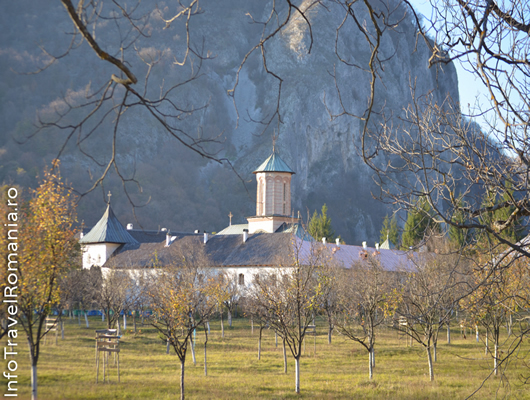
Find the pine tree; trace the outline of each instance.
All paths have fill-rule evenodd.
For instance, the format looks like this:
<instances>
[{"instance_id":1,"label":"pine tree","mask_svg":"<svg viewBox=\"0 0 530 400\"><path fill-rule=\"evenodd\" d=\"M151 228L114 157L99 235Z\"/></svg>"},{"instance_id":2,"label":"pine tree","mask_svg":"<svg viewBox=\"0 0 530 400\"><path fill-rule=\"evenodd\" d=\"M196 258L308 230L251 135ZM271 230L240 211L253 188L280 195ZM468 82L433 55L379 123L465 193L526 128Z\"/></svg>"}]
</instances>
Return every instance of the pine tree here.
<instances>
[{"instance_id":1,"label":"pine tree","mask_svg":"<svg viewBox=\"0 0 530 400\"><path fill-rule=\"evenodd\" d=\"M431 207L427 200L421 197L416 203L414 207L409 210L402 237L402 249L407 250L416 246L424 240L426 235L431 232L439 231L439 225L433 220Z\"/></svg>"},{"instance_id":2,"label":"pine tree","mask_svg":"<svg viewBox=\"0 0 530 400\"><path fill-rule=\"evenodd\" d=\"M308 231L311 236L316 240L320 241L324 236L328 242L332 242L335 237L335 233L331 225L331 219L327 215L328 209L326 203L322 207L320 216L315 209L315 211L309 222Z\"/></svg>"},{"instance_id":3,"label":"pine tree","mask_svg":"<svg viewBox=\"0 0 530 400\"><path fill-rule=\"evenodd\" d=\"M464 229L450 225L448 232L450 242L457 248L462 248L469 244L470 240L470 233L468 229ZM463 204L462 200L460 199L457 204L457 208L456 208L451 220L455 223L459 225L464 224L465 220L463 212L461 211Z\"/></svg>"},{"instance_id":4,"label":"pine tree","mask_svg":"<svg viewBox=\"0 0 530 400\"><path fill-rule=\"evenodd\" d=\"M383 226L380 232L380 243L384 243L388 239L391 244L396 247L398 243L399 239L399 234L396 217L394 214L391 219L386 215L383 222Z\"/></svg>"}]
</instances>

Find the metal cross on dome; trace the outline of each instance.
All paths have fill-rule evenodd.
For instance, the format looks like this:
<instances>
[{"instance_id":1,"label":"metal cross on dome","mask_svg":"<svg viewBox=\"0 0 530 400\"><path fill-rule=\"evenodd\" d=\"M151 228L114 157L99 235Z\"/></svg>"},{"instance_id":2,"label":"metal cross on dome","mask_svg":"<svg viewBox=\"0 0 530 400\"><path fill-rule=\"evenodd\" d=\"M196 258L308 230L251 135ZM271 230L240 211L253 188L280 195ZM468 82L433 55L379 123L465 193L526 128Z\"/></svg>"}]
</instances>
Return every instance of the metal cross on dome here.
<instances>
[{"instance_id":1,"label":"metal cross on dome","mask_svg":"<svg viewBox=\"0 0 530 400\"><path fill-rule=\"evenodd\" d=\"M108 196L108 204L110 204L112 194L111 193L109 189Z\"/></svg>"}]
</instances>

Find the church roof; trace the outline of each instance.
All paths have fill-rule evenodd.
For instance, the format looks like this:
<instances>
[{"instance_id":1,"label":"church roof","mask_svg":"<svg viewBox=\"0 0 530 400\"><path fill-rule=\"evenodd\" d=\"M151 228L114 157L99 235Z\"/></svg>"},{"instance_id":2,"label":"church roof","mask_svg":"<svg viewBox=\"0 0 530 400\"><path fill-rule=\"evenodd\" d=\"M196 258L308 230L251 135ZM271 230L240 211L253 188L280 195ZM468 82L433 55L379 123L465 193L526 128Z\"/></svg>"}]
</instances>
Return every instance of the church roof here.
<instances>
[{"instance_id":1,"label":"church roof","mask_svg":"<svg viewBox=\"0 0 530 400\"><path fill-rule=\"evenodd\" d=\"M121 224L115 215L109 203L107 209L102 217L98 222L79 242L83 244L104 243L132 244L136 244L138 243Z\"/></svg>"},{"instance_id":2,"label":"church roof","mask_svg":"<svg viewBox=\"0 0 530 400\"><path fill-rule=\"evenodd\" d=\"M380 246L381 249L386 249L390 250L391 249L395 249L395 246L389 241L388 236L387 238Z\"/></svg>"},{"instance_id":3,"label":"church roof","mask_svg":"<svg viewBox=\"0 0 530 400\"><path fill-rule=\"evenodd\" d=\"M285 172L295 174L295 173L280 157L275 151L252 173L267 172Z\"/></svg>"},{"instance_id":4,"label":"church roof","mask_svg":"<svg viewBox=\"0 0 530 400\"><path fill-rule=\"evenodd\" d=\"M314 241L313 237L305 230L303 226L300 222L290 223L284 223L274 232L279 233L291 233L300 239L311 242Z\"/></svg>"},{"instance_id":5,"label":"church roof","mask_svg":"<svg viewBox=\"0 0 530 400\"><path fill-rule=\"evenodd\" d=\"M224 235L239 234L243 234L243 230L248 228L248 224L234 224L225 228L221 231L216 234L219 235Z\"/></svg>"}]
</instances>

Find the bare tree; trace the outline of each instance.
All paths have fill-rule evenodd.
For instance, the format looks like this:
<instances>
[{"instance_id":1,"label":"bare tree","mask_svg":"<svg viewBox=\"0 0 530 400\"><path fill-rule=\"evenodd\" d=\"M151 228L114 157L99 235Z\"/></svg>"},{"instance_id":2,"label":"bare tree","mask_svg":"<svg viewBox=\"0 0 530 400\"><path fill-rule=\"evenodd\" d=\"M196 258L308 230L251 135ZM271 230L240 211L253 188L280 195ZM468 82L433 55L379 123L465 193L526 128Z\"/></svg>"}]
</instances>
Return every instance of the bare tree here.
<instances>
[{"instance_id":1,"label":"bare tree","mask_svg":"<svg viewBox=\"0 0 530 400\"><path fill-rule=\"evenodd\" d=\"M302 345L307 332L308 326L312 324L314 316L318 310L320 293L318 287L317 272L321 265L322 249L316 244L302 241L293 236L291 254L278 261L280 266L274 271L260 274L258 279L254 281L253 289L249 294L254 304L263 311L262 315L266 316L269 326L276 330L285 341L295 361L295 392L300 394L300 361L302 353Z\"/></svg>"},{"instance_id":2,"label":"bare tree","mask_svg":"<svg viewBox=\"0 0 530 400\"><path fill-rule=\"evenodd\" d=\"M385 320L386 315L389 309L386 298L393 288L392 273L385 270L375 255L354 264L349 268L340 271L337 281L339 297L339 305L338 310L334 315L334 320L339 332L351 340L360 344L365 348L369 356L369 379L373 379L373 369L375 365L375 354L376 332L378 328Z\"/></svg>"},{"instance_id":3,"label":"bare tree","mask_svg":"<svg viewBox=\"0 0 530 400\"><path fill-rule=\"evenodd\" d=\"M150 282L148 293L154 312L151 324L164 336L179 358L181 369L180 387L181 391L181 399L185 399L184 380L185 363L188 347L194 331L204 325L215 311L218 301L219 292L222 292L222 280L210 269L208 260L202 252L202 247L187 246L187 244L176 243L172 249L175 265L166 266L152 275L152 282ZM204 347L206 356L207 336Z\"/></svg>"},{"instance_id":4,"label":"bare tree","mask_svg":"<svg viewBox=\"0 0 530 400\"><path fill-rule=\"evenodd\" d=\"M328 344L332 344L332 335L334 328L334 319L336 314L340 311L341 307L339 297L339 291L338 287L341 276L339 268L335 263L327 262L322 267L318 273L318 279L321 290L321 309L325 314L328 324Z\"/></svg>"},{"instance_id":5,"label":"bare tree","mask_svg":"<svg viewBox=\"0 0 530 400\"><path fill-rule=\"evenodd\" d=\"M238 284L237 274L234 272L225 272L223 280L224 284L224 292L225 294L223 303L225 307L226 306L228 314L228 321L230 328L232 325L232 319L234 311L238 305L239 301L243 294L242 291L242 286Z\"/></svg>"},{"instance_id":6,"label":"bare tree","mask_svg":"<svg viewBox=\"0 0 530 400\"><path fill-rule=\"evenodd\" d=\"M398 273L402 284L401 288L395 291L393 300L396 317L406 321L405 325L396 320L394 325L399 331L408 336L421 345L426 350L428 363L430 380L434 381L433 356L433 350L435 353L438 335L441 329L447 322L454 308L450 303L455 303L471 291L469 284L466 266L461 258L452 254L443 254L443 247L438 251L442 254L428 253L420 253L411 258L413 266Z\"/></svg>"},{"instance_id":7,"label":"bare tree","mask_svg":"<svg viewBox=\"0 0 530 400\"><path fill-rule=\"evenodd\" d=\"M127 270L112 269L102 276L101 282L101 286L95 284L92 290L96 290L95 301L98 306L104 313L106 320L108 329L116 328L119 329L119 320L121 313L129 307L129 303L132 301L131 292L134 282L129 271Z\"/></svg>"}]
</instances>

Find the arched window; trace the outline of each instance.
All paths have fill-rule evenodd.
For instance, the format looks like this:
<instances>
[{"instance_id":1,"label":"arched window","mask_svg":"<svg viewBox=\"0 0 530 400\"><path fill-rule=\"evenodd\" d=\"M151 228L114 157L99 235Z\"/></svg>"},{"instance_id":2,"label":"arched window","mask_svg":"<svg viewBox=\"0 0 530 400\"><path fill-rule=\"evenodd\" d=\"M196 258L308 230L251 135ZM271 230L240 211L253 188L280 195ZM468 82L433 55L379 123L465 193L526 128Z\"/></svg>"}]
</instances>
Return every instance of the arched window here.
<instances>
[{"instance_id":1,"label":"arched window","mask_svg":"<svg viewBox=\"0 0 530 400\"><path fill-rule=\"evenodd\" d=\"M240 273L238 277L238 281L239 285L243 285L245 284L244 279L244 274Z\"/></svg>"}]
</instances>

